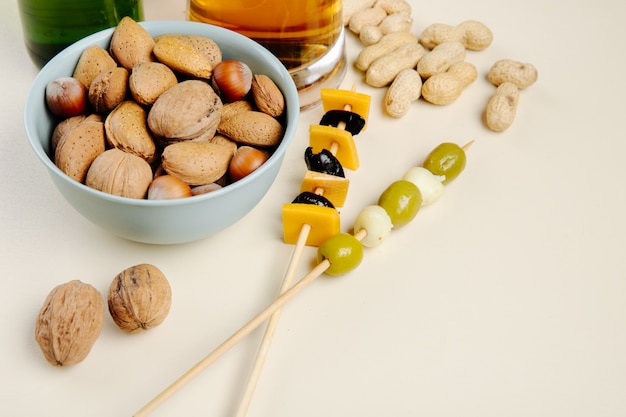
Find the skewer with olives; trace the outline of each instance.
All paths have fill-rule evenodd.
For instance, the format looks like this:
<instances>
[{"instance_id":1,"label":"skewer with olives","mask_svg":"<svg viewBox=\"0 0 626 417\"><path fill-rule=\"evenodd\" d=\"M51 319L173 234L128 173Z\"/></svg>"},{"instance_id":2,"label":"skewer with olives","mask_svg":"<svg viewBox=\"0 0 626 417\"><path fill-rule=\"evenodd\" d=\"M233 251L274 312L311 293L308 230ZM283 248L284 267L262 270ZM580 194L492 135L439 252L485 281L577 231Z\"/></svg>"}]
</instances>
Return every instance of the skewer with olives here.
<instances>
[{"instance_id":1,"label":"skewer with olives","mask_svg":"<svg viewBox=\"0 0 626 417\"><path fill-rule=\"evenodd\" d=\"M284 285L280 296L183 375L170 385L134 415L138 416L143 415L157 407L200 372L206 368L267 320L276 318L284 305L317 278L325 273L334 276L342 275L353 270L360 265L364 255L363 246L374 246L365 243L371 238L380 244L380 237L386 234L394 227L391 218L396 217L401 221L414 217L418 199L417 194L430 193L426 188L420 189L420 185L415 184L418 190L403 183L409 180L400 180L400 186L392 185L381 196L379 201L384 200L383 205L375 205L366 207L359 216L361 223L360 227L355 223L354 234L338 233L325 240L318 246L317 257L318 264L296 283L292 285ZM465 150L472 142L463 147L438 147L434 151L446 161L455 160L444 169L444 173L453 173L460 174L465 166ZM405 193L410 194L409 199L413 198L410 209L403 215L397 215L404 212L404 201ZM422 180L424 176L422 170L418 170L421 174L415 177L413 173L408 176L420 178L420 184L427 184L430 190L438 190ZM422 197L421 202L432 200L430 194ZM452 149L452 153L447 155L441 149ZM427 158L420 168L430 165ZM267 343L264 349L260 349L260 353L267 353ZM271 332L264 342L270 343ZM363 220L364 212L371 220ZM450 183L452 176L445 176ZM263 360L254 363L262 365ZM427 171L434 177L433 172ZM290 284L290 279L285 282Z\"/></svg>"},{"instance_id":2,"label":"skewer with olives","mask_svg":"<svg viewBox=\"0 0 626 417\"><path fill-rule=\"evenodd\" d=\"M433 202L443 194L443 185L452 181L464 170L466 163L465 151L473 142L461 147L452 143L442 143L431 151L420 167L411 168L404 176L387 187L380 196L376 205L367 206L356 217L354 227L354 235L351 240L343 234L331 237L318 246L317 262L328 260L329 265L325 273L332 275L342 275L354 269L361 263L363 252L355 247L360 245L371 247L379 245L393 230L404 226L414 219L422 206Z\"/></svg>"}]
</instances>

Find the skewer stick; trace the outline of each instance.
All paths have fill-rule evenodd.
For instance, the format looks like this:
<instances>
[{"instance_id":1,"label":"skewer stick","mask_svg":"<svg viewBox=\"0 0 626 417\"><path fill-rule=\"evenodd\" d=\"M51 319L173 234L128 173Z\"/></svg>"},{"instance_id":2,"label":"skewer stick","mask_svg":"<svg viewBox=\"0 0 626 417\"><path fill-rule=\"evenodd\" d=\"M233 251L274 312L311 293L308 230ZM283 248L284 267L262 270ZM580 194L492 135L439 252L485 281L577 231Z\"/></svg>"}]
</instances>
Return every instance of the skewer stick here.
<instances>
[{"instance_id":1,"label":"skewer stick","mask_svg":"<svg viewBox=\"0 0 626 417\"><path fill-rule=\"evenodd\" d=\"M258 327L270 317L260 349L253 372L245 392L244 398L239 408L237 416L245 415L250 402L264 362L266 358L268 349L280 316L280 311L283 306L309 284L324 273L330 266L330 262L326 259L321 262L295 284L289 288L290 282L299 263L311 226L305 223L301 229L281 289L281 295L261 312L227 339L213 351L200 361L134 414L133 417L144 417L148 415L172 396L187 383L204 370ZM337 143L332 143L330 151L335 154L338 147ZM356 236L360 241L365 236L367 232L363 231ZM337 127L345 129L345 125L342 121ZM343 109L350 110L352 106L346 105Z\"/></svg>"},{"instance_id":2,"label":"skewer stick","mask_svg":"<svg viewBox=\"0 0 626 417\"><path fill-rule=\"evenodd\" d=\"M474 144L475 140L473 139L467 143L460 148L464 150L462 151L466 151Z\"/></svg>"},{"instance_id":3,"label":"skewer stick","mask_svg":"<svg viewBox=\"0 0 626 417\"><path fill-rule=\"evenodd\" d=\"M273 302L261 312L227 339L212 352L205 357L133 415L133 417L145 417L174 394L193 378L199 374L249 334L257 328L273 314L280 309L308 285L325 272L330 266L330 262L326 259L319 263L306 275L295 284L283 293Z\"/></svg>"},{"instance_id":4,"label":"skewer stick","mask_svg":"<svg viewBox=\"0 0 626 417\"><path fill-rule=\"evenodd\" d=\"M248 410L262 370L269 352L270 346L281 315L282 309L278 309L270 317L258 350L253 367L245 388L244 393L237 409L235 417L244 417ZM290 288L306 242L311 226L308 224L304 224L300 233L293 252L280 290L280 294L284 293Z\"/></svg>"},{"instance_id":5,"label":"skewer stick","mask_svg":"<svg viewBox=\"0 0 626 417\"><path fill-rule=\"evenodd\" d=\"M243 396L238 406L235 417L245 417L253 397L259 378L270 348L280 317L282 310L277 310L270 318L257 353L253 367L245 388ZM302 255L311 227L309 224L303 224L296 242L280 292L283 294L291 285L292 280ZM329 150L331 154L336 155L339 146L337 142L333 142ZM316 195L323 195L324 191L321 187L314 190ZM336 127L344 130L346 126L345 122L340 122ZM351 111L351 105L345 105L344 110Z\"/></svg>"}]
</instances>

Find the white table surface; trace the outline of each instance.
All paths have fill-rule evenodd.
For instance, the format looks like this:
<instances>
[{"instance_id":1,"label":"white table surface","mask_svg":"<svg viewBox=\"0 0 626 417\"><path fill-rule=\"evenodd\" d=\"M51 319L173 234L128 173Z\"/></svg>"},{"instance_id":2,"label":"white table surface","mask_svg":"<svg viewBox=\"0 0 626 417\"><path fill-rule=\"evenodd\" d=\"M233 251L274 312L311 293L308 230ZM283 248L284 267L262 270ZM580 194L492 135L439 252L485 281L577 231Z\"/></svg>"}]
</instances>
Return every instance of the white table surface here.
<instances>
[{"instance_id":1,"label":"white table surface","mask_svg":"<svg viewBox=\"0 0 626 417\"><path fill-rule=\"evenodd\" d=\"M453 104L442 108L416 102L407 116L398 120L383 116L380 105L384 90L368 88L357 71L350 69L343 87L358 81L358 90L373 95L369 129L357 138L361 169L347 174L351 181L347 205L341 210L343 229L348 232L357 213L443 140L461 144L474 139L466 169L438 202L423 209L411 224L395 232L379 248L367 249L360 267L342 278L320 277L286 306L248 415L252 417L517 416L617 417L626 415L626 194L624 161L626 157L626 82L624 53L626 4L620 0L526 1L505 3L496 0L419 2L412 0L415 34L433 22L456 23L469 19L483 20L493 31L496 39L486 51L469 53L467 60L476 65L481 77ZM309 124L320 121L320 107L302 114L299 130L274 187L251 214L224 232L196 243L173 246L150 246L122 240L88 223L63 200L27 143L21 117L29 86L37 71L25 51L15 0L7 0L0 7L1 77L0 198L0 339L0 415L10 417L58 416L130 416L276 298L292 247L283 244L279 206L295 197L305 168L302 157ZM103 332L87 359L77 366L59 369L46 364L33 337L34 321L48 291L69 279L82 279L105 293L112 279L121 269L143 262L155 263L168 277L174 293L170 315L160 327L139 335L125 335L107 318ZM234 413L262 333L259 328L155 411L154 416L228 416ZM502 57L533 63L540 72L538 83L522 92L516 120L510 130L496 134L483 127L480 116L493 88L484 78L491 64ZM145 0L146 19L185 19L185 0ZM315 249L307 248L298 276L305 275L313 262ZM353 35L347 36L351 63L361 48Z\"/></svg>"}]
</instances>

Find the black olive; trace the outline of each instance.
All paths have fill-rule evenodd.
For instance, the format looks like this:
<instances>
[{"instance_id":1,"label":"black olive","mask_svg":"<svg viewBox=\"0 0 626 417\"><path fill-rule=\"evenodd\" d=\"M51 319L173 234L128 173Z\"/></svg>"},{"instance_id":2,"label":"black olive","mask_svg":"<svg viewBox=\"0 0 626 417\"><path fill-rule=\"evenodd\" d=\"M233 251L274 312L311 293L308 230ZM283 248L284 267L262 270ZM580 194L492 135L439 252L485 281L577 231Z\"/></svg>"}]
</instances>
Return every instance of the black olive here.
<instances>
[{"instance_id":1,"label":"black olive","mask_svg":"<svg viewBox=\"0 0 626 417\"><path fill-rule=\"evenodd\" d=\"M337 127L341 121L345 123L345 130L349 131L354 136L358 134L365 127L365 119L358 114L347 110L330 110L325 113L320 122L321 125Z\"/></svg>"},{"instance_id":2,"label":"black olive","mask_svg":"<svg viewBox=\"0 0 626 417\"><path fill-rule=\"evenodd\" d=\"M333 204L328 199L321 195L316 194L311 192L306 191L299 194L291 203L311 204L326 207L335 208Z\"/></svg>"},{"instance_id":3,"label":"black olive","mask_svg":"<svg viewBox=\"0 0 626 417\"><path fill-rule=\"evenodd\" d=\"M318 154L313 153L312 147L308 147L305 151L305 160L307 168L311 171L319 172L341 177L345 177L343 169L337 158L328 150L324 149Z\"/></svg>"}]
</instances>

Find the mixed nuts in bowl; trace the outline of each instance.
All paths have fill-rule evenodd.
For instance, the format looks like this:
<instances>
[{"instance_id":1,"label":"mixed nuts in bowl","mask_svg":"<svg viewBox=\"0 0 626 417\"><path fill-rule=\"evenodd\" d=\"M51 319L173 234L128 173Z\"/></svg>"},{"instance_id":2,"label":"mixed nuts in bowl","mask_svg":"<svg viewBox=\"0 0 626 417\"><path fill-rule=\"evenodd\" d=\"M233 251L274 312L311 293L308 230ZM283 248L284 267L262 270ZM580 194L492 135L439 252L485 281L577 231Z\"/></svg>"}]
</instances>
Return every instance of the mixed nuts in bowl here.
<instances>
[{"instance_id":1,"label":"mixed nuts in bowl","mask_svg":"<svg viewBox=\"0 0 626 417\"><path fill-rule=\"evenodd\" d=\"M298 93L291 77L279 60L257 43L232 31L203 23L184 21L156 21L140 23L129 21L127 30L145 41L145 52L124 49L138 44L137 39L116 41L122 26L105 30L80 40L63 51L43 67L33 82L25 108L24 122L29 142L64 198L85 218L104 229L129 240L155 244L174 244L202 239L235 223L256 206L275 180L296 129L299 115ZM76 96L82 97L88 110L81 110L80 99L72 99L72 83L77 79L90 86ZM98 58L103 52L113 59L114 65ZM242 80L249 86L242 90L238 83Z\"/></svg>"}]
</instances>

